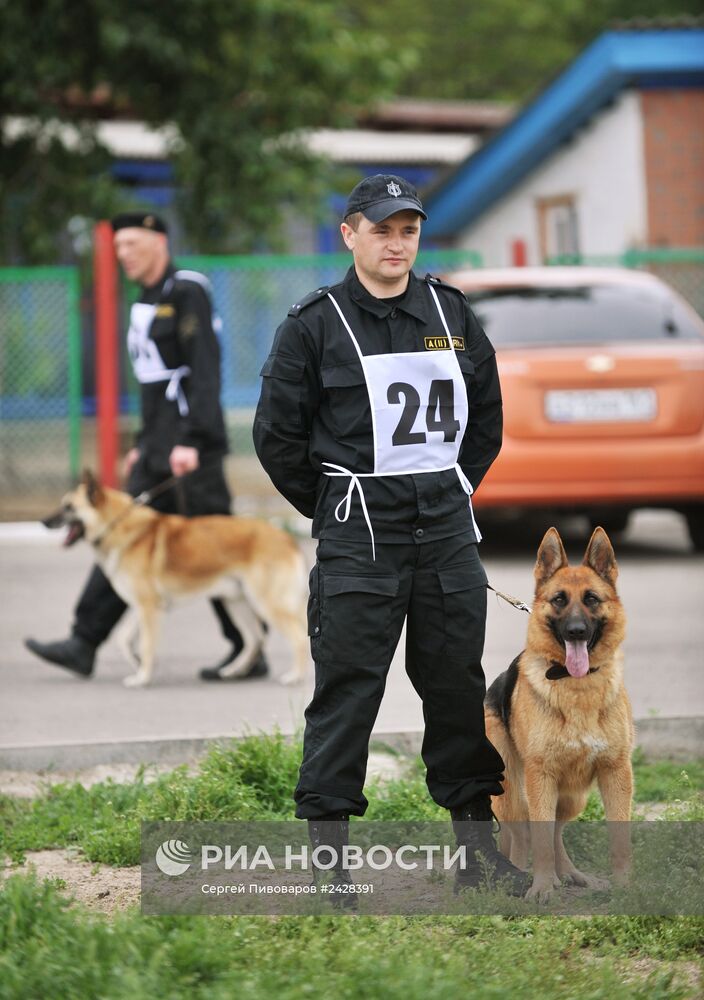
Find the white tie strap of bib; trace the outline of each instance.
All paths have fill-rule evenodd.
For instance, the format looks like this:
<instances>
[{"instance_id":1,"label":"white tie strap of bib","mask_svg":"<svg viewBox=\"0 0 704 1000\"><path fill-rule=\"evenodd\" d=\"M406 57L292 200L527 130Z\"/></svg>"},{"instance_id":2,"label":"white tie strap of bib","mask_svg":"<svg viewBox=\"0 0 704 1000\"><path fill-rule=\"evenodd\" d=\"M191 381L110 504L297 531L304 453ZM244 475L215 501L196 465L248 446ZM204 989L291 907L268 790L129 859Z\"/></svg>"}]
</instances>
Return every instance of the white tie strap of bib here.
<instances>
[{"instance_id":1,"label":"white tie strap of bib","mask_svg":"<svg viewBox=\"0 0 704 1000\"><path fill-rule=\"evenodd\" d=\"M176 400L178 404L179 413L181 417L186 417L189 413L189 406L184 392L181 385L182 379L190 375L191 371L189 366L184 365L173 371L165 392L167 400L172 401Z\"/></svg>"},{"instance_id":2,"label":"white tie strap of bib","mask_svg":"<svg viewBox=\"0 0 704 1000\"><path fill-rule=\"evenodd\" d=\"M469 500L469 508L474 531L478 542L482 541L482 536L474 517L473 506L471 501L471 497L473 493L473 488L470 482L462 470L458 463L455 468L459 481L463 489L468 496Z\"/></svg>"},{"instance_id":3,"label":"white tie strap of bib","mask_svg":"<svg viewBox=\"0 0 704 1000\"><path fill-rule=\"evenodd\" d=\"M375 561L375 542L373 530L367 507L363 489L359 479L365 476L373 478L374 474L356 474L341 466L328 462L321 463L337 471L331 472L326 472L325 475L336 477L344 476L349 477L350 481L346 495L338 504L335 509L335 518L340 523L346 522L349 518L353 493L356 488L359 495L363 513L370 535L373 561ZM340 515L340 510L344 505L344 513Z\"/></svg>"},{"instance_id":4,"label":"white tie strap of bib","mask_svg":"<svg viewBox=\"0 0 704 1000\"><path fill-rule=\"evenodd\" d=\"M139 380L142 384L169 381L165 393L166 399L172 402L177 400L180 417L186 417L189 413L188 401L181 386L181 381L192 373L189 366L183 365L173 370L165 369L147 373L142 373Z\"/></svg>"},{"instance_id":5,"label":"white tie strap of bib","mask_svg":"<svg viewBox=\"0 0 704 1000\"><path fill-rule=\"evenodd\" d=\"M345 495L335 508L335 518L340 523L348 522L354 491L358 493L371 541L373 559L375 562L375 539L363 489L361 479L443 472L454 468L463 491L467 494L470 514L477 541L482 538L475 520L471 504L472 486L457 462L460 447L455 447L453 453L432 455L432 465L415 451L408 455L408 463L399 468L387 461L389 427L387 421L383 428L382 439L383 445L379 446L379 427L375 405L375 386L378 399L379 382L390 377L384 366L388 358L408 367L419 359L425 364L423 352L410 352L387 355L364 355L351 327L336 299L329 291L327 294L350 338L361 363L370 403L372 427L374 472L356 473L342 466L323 461L325 475L335 477L349 477L349 485ZM428 383L430 379L451 378L454 384L459 383L464 394L466 412L466 393L452 335L435 289L429 284L430 292L448 339L448 367L439 377L435 369L429 374L421 370L418 374ZM387 395L384 380L381 385L381 400L385 403ZM457 428L463 426L457 421Z\"/></svg>"},{"instance_id":6,"label":"white tie strap of bib","mask_svg":"<svg viewBox=\"0 0 704 1000\"><path fill-rule=\"evenodd\" d=\"M375 538L360 478L385 478L373 473L354 473L344 467L328 462L321 463L334 471L323 473L331 477L349 477L350 481L346 494L335 508L335 518L340 523L345 523L349 519L353 494L356 488L358 493L365 521L367 525L371 542L373 562L375 559ZM482 536L475 519L471 499L473 488L458 463L454 467L461 486L468 497L468 505L477 542L482 541ZM343 513L339 512L344 507Z\"/></svg>"}]
</instances>

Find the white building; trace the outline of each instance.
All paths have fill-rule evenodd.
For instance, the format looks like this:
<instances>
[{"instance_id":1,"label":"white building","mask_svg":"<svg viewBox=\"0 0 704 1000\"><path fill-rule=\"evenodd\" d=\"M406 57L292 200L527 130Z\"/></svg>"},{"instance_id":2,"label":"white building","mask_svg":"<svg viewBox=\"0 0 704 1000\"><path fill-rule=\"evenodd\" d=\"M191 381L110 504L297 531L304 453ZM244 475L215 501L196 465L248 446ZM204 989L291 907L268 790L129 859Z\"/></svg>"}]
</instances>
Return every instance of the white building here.
<instances>
[{"instance_id":1,"label":"white building","mask_svg":"<svg viewBox=\"0 0 704 1000\"><path fill-rule=\"evenodd\" d=\"M644 247L704 247L704 29L614 30L601 36L505 128L474 153L425 201L430 218L423 232L436 243L479 251L486 265L539 264L555 256L610 257Z\"/></svg>"}]
</instances>

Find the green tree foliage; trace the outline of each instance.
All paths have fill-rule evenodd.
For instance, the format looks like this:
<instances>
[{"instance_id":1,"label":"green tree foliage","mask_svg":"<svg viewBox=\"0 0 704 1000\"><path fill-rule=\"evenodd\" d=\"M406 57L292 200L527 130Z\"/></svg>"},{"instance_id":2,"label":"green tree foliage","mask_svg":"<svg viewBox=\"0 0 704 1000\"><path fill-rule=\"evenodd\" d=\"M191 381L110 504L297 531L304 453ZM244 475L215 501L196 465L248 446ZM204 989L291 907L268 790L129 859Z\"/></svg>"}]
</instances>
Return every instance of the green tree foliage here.
<instances>
[{"instance_id":1,"label":"green tree foliage","mask_svg":"<svg viewBox=\"0 0 704 1000\"><path fill-rule=\"evenodd\" d=\"M212 252L277 246L281 211L288 206L316 206L326 174L292 137L299 129L352 125L356 111L393 94L432 98L528 100L615 20L675 17L699 12L701 0L447 0L434 4L421 0L174 0L166 4L129 0L0 0L0 259L7 261L55 261L71 216L104 217L125 204L110 174L110 158L95 138L98 117L134 117L157 127L172 125L171 157L180 193L182 215L194 250Z\"/></svg>"},{"instance_id":2,"label":"green tree foliage","mask_svg":"<svg viewBox=\"0 0 704 1000\"><path fill-rule=\"evenodd\" d=\"M171 154L181 195L181 208L194 248L206 252L275 244L282 205L311 202L322 169L291 136L304 128L350 124L357 108L391 92L404 58L383 36L351 22L345 5L335 0L176 0L164 4L125 0L86 0L78 5L67 0L0 0L0 231L0 256L6 260L55 261L60 236L72 215L102 217L117 208L119 194L109 172L109 158L95 136L98 117L132 117L156 126L173 125Z\"/></svg>"},{"instance_id":3,"label":"green tree foliage","mask_svg":"<svg viewBox=\"0 0 704 1000\"><path fill-rule=\"evenodd\" d=\"M701 0L474 0L445 0L435 4L422 0L409 0L381 3L376 0L349 0L360 25L393 39L397 51L414 53L399 83L399 93L420 98L469 99L502 99L524 103L603 31L616 22L632 20L641 25L653 20L701 14Z\"/></svg>"}]
</instances>

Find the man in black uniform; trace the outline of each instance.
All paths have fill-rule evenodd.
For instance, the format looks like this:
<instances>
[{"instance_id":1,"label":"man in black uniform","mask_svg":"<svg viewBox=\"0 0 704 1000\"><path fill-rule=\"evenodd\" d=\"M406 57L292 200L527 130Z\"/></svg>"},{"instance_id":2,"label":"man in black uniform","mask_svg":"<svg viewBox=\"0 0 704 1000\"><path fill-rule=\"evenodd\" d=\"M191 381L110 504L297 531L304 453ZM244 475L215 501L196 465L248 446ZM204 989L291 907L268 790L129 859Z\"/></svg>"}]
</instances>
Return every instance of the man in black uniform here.
<instances>
[{"instance_id":1,"label":"man in black uniform","mask_svg":"<svg viewBox=\"0 0 704 1000\"><path fill-rule=\"evenodd\" d=\"M150 490L173 476L185 478L155 497L150 505L163 512L189 515L230 514L231 498L224 474L223 457L229 448L220 400L220 349L215 331L209 281L197 272L176 270L170 259L166 226L158 216L150 213L124 213L112 221L116 255L127 277L142 285L139 300L132 306L128 343L130 356L141 391L142 428L125 461L128 491L133 497ZM39 657L87 677L92 675L97 648L105 641L127 607L96 564L77 603L71 636L66 640L44 643L28 638L25 645ZM204 680L264 676L268 669L260 649L246 664L237 659L243 648L243 639L221 601L211 601L230 649L222 662L199 673Z\"/></svg>"},{"instance_id":2,"label":"man in black uniform","mask_svg":"<svg viewBox=\"0 0 704 1000\"><path fill-rule=\"evenodd\" d=\"M392 656L406 621L406 670L423 703L425 730L422 752L430 795L451 813L459 839L469 847L470 867L457 875L460 887L477 884L482 870L472 855L479 846L500 875L523 887L522 875L496 850L491 832L490 794L501 794L503 762L484 734L483 706L485 680L481 664L485 631L487 578L477 553L478 532L469 499L501 449L502 404L494 350L460 291L428 275L423 281L413 274L424 210L413 186L395 175L375 175L362 181L350 194L341 231L355 263L339 286L318 289L295 305L279 328L262 372L263 383L253 428L257 454L277 489L304 515L313 518L312 535L320 540L310 581L309 630L317 675L313 700L307 709L303 760L295 796L297 817L309 820L312 843L344 841L349 815L363 815L368 803L363 793L370 733L376 718Z\"/></svg>"}]
</instances>

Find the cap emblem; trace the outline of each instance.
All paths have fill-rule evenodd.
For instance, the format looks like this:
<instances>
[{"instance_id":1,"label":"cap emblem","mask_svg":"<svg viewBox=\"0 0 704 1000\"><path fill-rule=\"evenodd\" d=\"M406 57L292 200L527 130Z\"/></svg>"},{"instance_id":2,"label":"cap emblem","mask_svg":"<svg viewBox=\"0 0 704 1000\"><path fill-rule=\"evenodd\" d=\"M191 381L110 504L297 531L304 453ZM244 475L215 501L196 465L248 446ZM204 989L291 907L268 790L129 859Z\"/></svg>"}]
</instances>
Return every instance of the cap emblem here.
<instances>
[{"instance_id":1,"label":"cap emblem","mask_svg":"<svg viewBox=\"0 0 704 1000\"><path fill-rule=\"evenodd\" d=\"M394 182L390 182L387 186L387 192L395 198L401 195L402 191L400 186Z\"/></svg>"}]
</instances>

